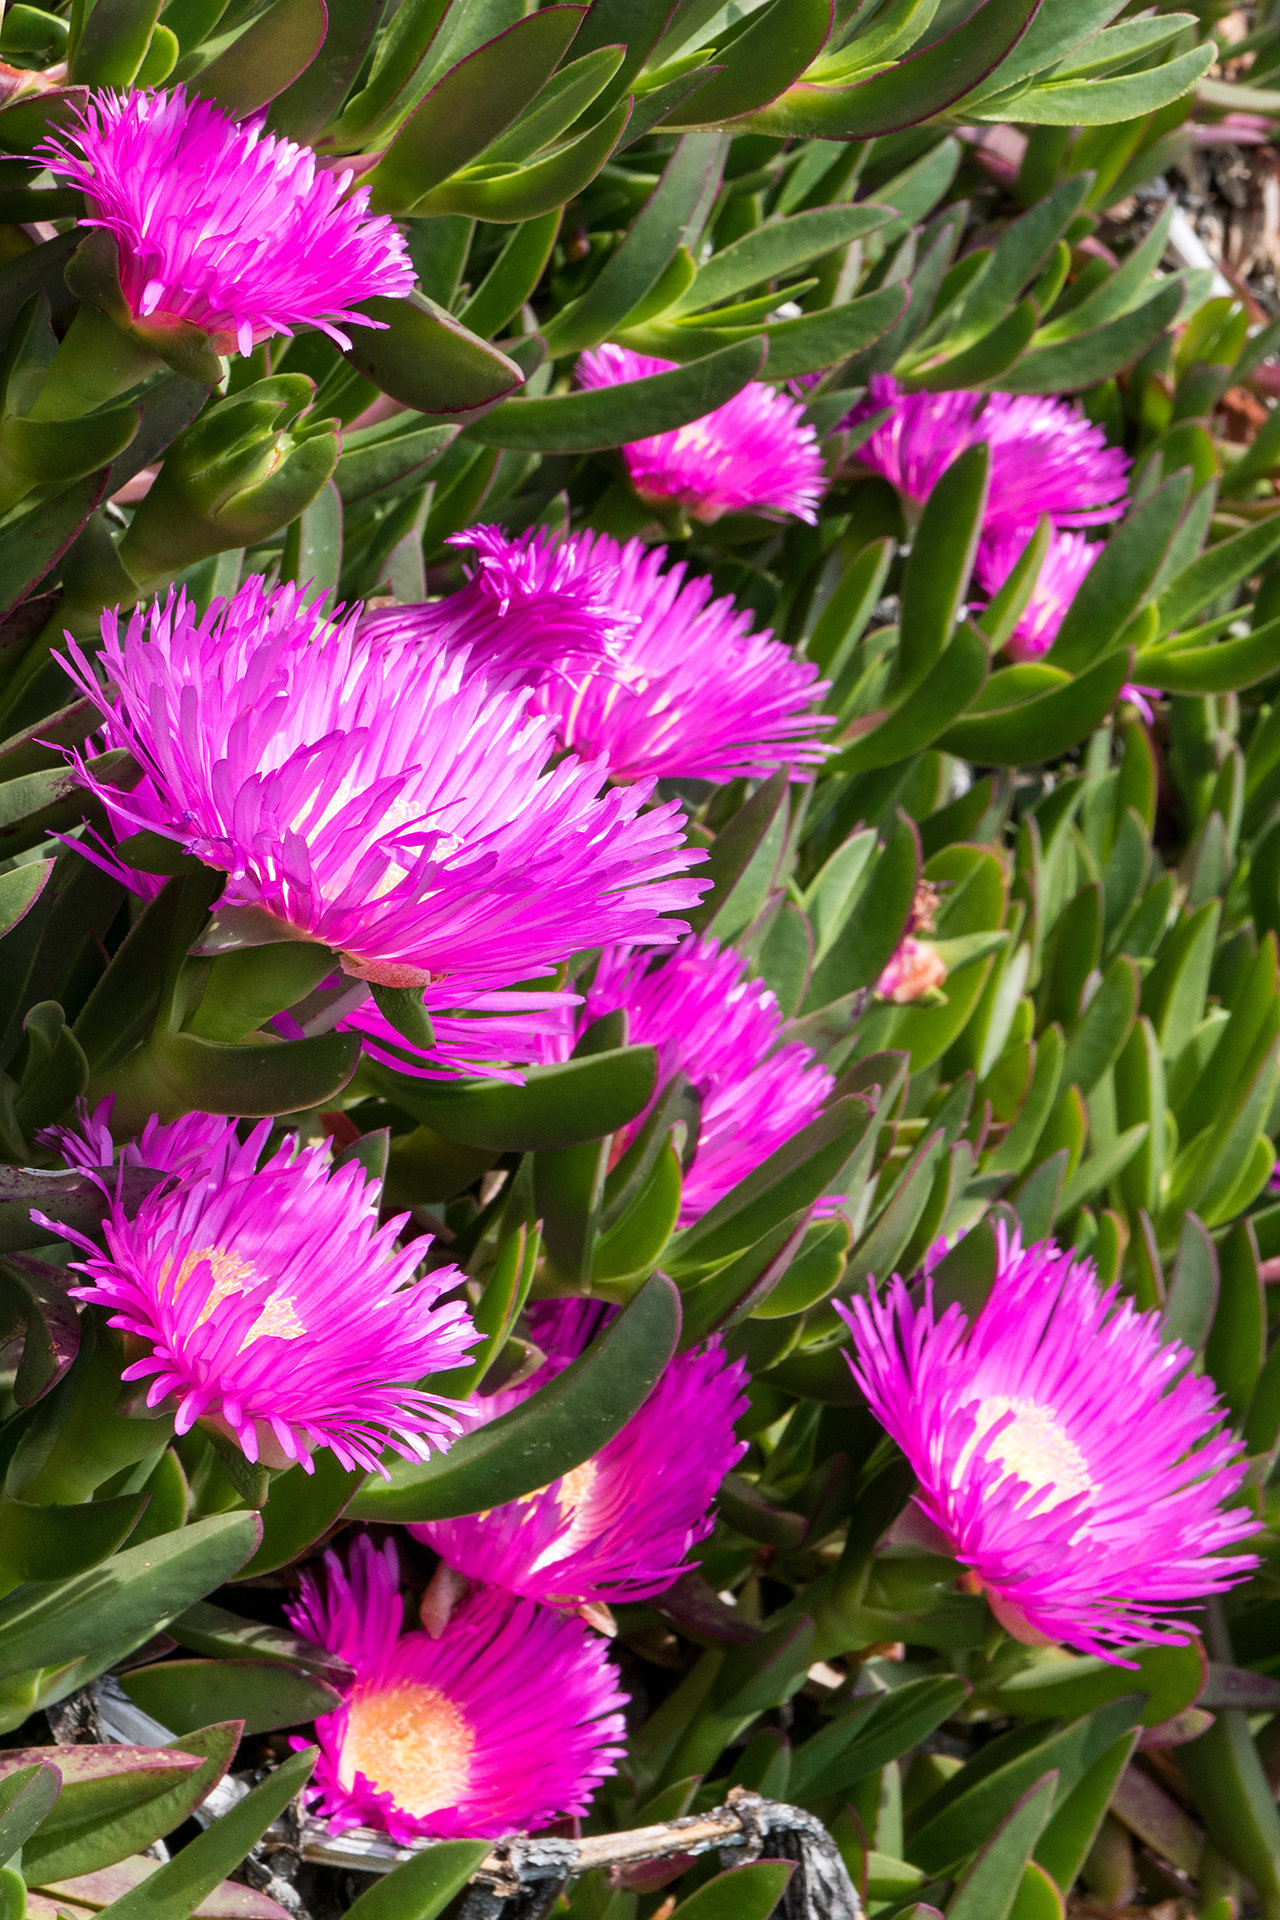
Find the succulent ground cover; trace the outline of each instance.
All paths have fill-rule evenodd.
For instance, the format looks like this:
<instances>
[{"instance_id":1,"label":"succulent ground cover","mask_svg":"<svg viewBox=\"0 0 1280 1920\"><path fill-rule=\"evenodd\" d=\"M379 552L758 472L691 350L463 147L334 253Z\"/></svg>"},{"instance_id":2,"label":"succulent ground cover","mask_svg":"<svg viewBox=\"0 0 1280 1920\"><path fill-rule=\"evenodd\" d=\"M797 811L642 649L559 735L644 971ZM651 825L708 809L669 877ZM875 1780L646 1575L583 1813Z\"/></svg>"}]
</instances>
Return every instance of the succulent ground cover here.
<instances>
[{"instance_id":1,"label":"succulent ground cover","mask_svg":"<svg viewBox=\"0 0 1280 1920\"><path fill-rule=\"evenodd\" d=\"M1152 11L1107 0L592 0L75 0L62 12L11 3L0 38L0 1920L548 1920L1280 1919L1280 1602L1273 1481L1280 1440L1280 709L1280 335L1272 254L1280 25L1271 8Z\"/></svg>"}]
</instances>

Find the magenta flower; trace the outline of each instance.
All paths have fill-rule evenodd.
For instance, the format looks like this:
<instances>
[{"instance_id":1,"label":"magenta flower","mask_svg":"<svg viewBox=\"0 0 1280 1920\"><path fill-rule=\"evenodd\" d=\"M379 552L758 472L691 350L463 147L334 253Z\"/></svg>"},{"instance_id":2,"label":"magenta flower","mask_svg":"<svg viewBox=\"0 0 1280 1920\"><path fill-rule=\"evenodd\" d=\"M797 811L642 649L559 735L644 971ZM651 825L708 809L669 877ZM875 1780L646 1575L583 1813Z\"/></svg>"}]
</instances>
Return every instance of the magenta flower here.
<instances>
[{"instance_id":1,"label":"magenta flower","mask_svg":"<svg viewBox=\"0 0 1280 1920\"><path fill-rule=\"evenodd\" d=\"M555 535L539 528L513 542L496 526L477 526L449 538L447 544L476 552L475 570L466 587L438 601L382 608L365 613L359 632L370 639L413 642L452 652L468 648L472 667L481 667L490 679L529 685L548 679L580 678L591 669L616 663L624 636L636 623L634 617L621 609L603 572L578 565L574 542L560 546Z\"/></svg>"},{"instance_id":2,"label":"magenta flower","mask_svg":"<svg viewBox=\"0 0 1280 1920\"><path fill-rule=\"evenodd\" d=\"M90 1172L111 1167L117 1159L125 1166L152 1169L184 1176L201 1172L229 1145L228 1124L226 1118L196 1112L165 1124L152 1115L136 1139L118 1146L109 1128L115 1099L111 1094L91 1110L83 1099L76 1104L76 1126L53 1126L36 1135L39 1142L60 1154L68 1166Z\"/></svg>"},{"instance_id":3,"label":"magenta flower","mask_svg":"<svg viewBox=\"0 0 1280 1920\"><path fill-rule=\"evenodd\" d=\"M71 1264L88 1278L72 1295L107 1309L110 1322L146 1348L123 1372L124 1380L149 1380L148 1406L172 1398L177 1433L202 1420L234 1439L250 1460L311 1470L311 1449L328 1446L344 1467L380 1471L385 1447L414 1460L448 1444L460 1425L448 1403L414 1388L419 1378L460 1364L478 1337L463 1304L441 1302L464 1278L453 1266L414 1280L431 1238L396 1244L407 1214L379 1223L380 1190L354 1161L335 1169L327 1147L300 1149L292 1136L267 1156L272 1121L263 1120L241 1145L234 1120L199 1117L147 1127L135 1151L147 1164L172 1167L179 1178L149 1193L130 1218L108 1181L102 1248L70 1228L32 1216L85 1251L86 1258ZM96 1160L104 1145L92 1124L85 1151ZM197 1169L189 1165L197 1134L204 1131L204 1155Z\"/></svg>"},{"instance_id":4,"label":"magenta flower","mask_svg":"<svg viewBox=\"0 0 1280 1920\"><path fill-rule=\"evenodd\" d=\"M603 954L577 1019L578 1031L605 1013L625 1008L629 1042L657 1047L659 1089L677 1072L685 1072L702 1098L698 1148L686 1174L680 1214L682 1226L698 1218L822 1109L834 1081L830 1070L816 1063L811 1049L783 1039L784 1022L774 994L763 982L747 978L744 957L706 937L689 936L678 945L664 965L650 965L646 957L618 947ZM620 1154L644 1122L643 1113L615 1137L615 1151ZM559 1043L566 1055L572 1041Z\"/></svg>"},{"instance_id":5,"label":"magenta flower","mask_svg":"<svg viewBox=\"0 0 1280 1920\"><path fill-rule=\"evenodd\" d=\"M663 915L695 902L703 886L682 874L701 854L682 845L683 818L676 802L644 810L648 785L600 793L604 769L568 758L549 771L550 723L528 712L528 693L465 674L465 656L364 643L355 634L359 611L337 624L321 621L294 586L269 589L256 577L200 618L181 590L123 622L115 612L103 615L103 663L113 685L104 691L89 659L72 640L67 671L104 715L106 743L129 748L145 772L132 794L101 788L77 758L84 784L100 794L119 830L152 828L228 875L219 909L254 908L287 937L326 943L355 980L424 988L430 1011L492 1008L492 996L546 973L575 951L605 941L672 942L683 926Z\"/></svg>"},{"instance_id":6,"label":"magenta flower","mask_svg":"<svg viewBox=\"0 0 1280 1920\"><path fill-rule=\"evenodd\" d=\"M990 482L983 528L988 537L1021 528L1024 542L1045 513L1059 526L1077 526L1113 520L1122 511L1129 457L1107 443L1103 430L1070 405L1054 398L966 392L905 394L891 375L872 375L867 395L840 424L855 427L888 407L890 415L854 450L853 459L889 480L908 499L922 504L944 471L969 447L985 440L990 447Z\"/></svg>"},{"instance_id":7,"label":"magenta flower","mask_svg":"<svg viewBox=\"0 0 1280 1920\"><path fill-rule=\"evenodd\" d=\"M72 131L50 134L36 151L52 172L84 190L90 208L83 225L103 228L117 239L123 293L136 322L158 331L191 324L211 335L216 351L248 354L258 342L303 326L316 327L347 348L346 326L383 326L354 308L372 295L405 297L415 284L404 236L389 218L368 216L368 188L345 194L346 175L320 169L313 151L264 132L260 123L238 124L212 102L187 96L179 86L169 91L100 92L90 96Z\"/></svg>"},{"instance_id":8,"label":"magenta flower","mask_svg":"<svg viewBox=\"0 0 1280 1920\"><path fill-rule=\"evenodd\" d=\"M998 1223L998 1272L986 1305L971 1324L955 1304L935 1319L930 1280L919 1306L896 1278L884 1298L856 1298L844 1313L854 1335L852 1370L877 1417L902 1449L920 1481L916 1502L1010 1632L1024 1641L1059 1641L1114 1662L1118 1651L1147 1643L1185 1645L1190 1630L1167 1612L1228 1587L1257 1563L1255 1556L1221 1553L1257 1530L1259 1522L1247 1508L1224 1506L1244 1480L1243 1450L1221 1423L1223 1411L1209 1379L1191 1373L1188 1349L1164 1342L1158 1318L1099 1288L1093 1265L1046 1241L1026 1249Z\"/></svg>"},{"instance_id":9,"label":"magenta flower","mask_svg":"<svg viewBox=\"0 0 1280 1920\"><path fill-rule=\"evenodd\" d=\"M636 494L649 505L679 504L695 519L710 524L733 510L792 515L814 524L826 479L815 428L803 420L803 405L763 382L750 382L730 400L689 425L624 445L622 451ZM581 354L576 369L578 384L589 389L610 386L673 370L674 363L610 344Z\"/></svg>"},{"instance_id":10,"label":"magenta flower","mask_svg":"<svg viewBox=\"0 0 1280 1920\"><path fill-rule=\"evenodd\" d=\"M411 1525L409 1530L459 1573L546 1604L565 1606L643 1600L663 1592L689 1567L689 1552L713 1527L712 1503L723 1478L746 1449L734 1436L734 1423L746 1409L744 1363L726 1360L717 1341L674 1358L639 1411L597 1454L539 1492L481 1515ZM477 1405L482 1419L494 1416L549 1381L584 1349L596 1326L608 1316L596 1302L544 1302L528 1310L532 1338L548 1352L548 1363L520 1390Z\"/></svg>"},{"instance_id":11,"label":"magenta flower","mask_svg":"<svg viewBox=\"0 0 1280 1920\"><path fill-rule=\"evenodd\" d=\"M1030 598L1006 646L1005 651L1015 663L1037 659L1049 650L1080 587L1104 549L1079 532L1053 532ZM1006 581L1031 537L1028 530L1009 527L981 542L975 568L975 579L984 590L993 595ZM1148 698L1159 698L1159 690L1127 683L1121 689L1121 697L1132 701L1149 724L1153 717Z\"/></svg>"},{"instance_id":12,"label":"magenta flower","mask_svg":"<svg viewBox=\"0 0 1280 1920\"><path fill-rule=\"evenodd\" d=\"M541 533L507 541L497 530L481 529L495 564L501 564L507 610L469 628L473 664L501 676L527 631L549 668L556 666L557 605L585 600L612 624L612 658L585 672L567 648L560 648L560 672L545 672L534 705L551 720L560 746L590 759L604 759L615 782L668 776L722 780L820 763L827 751L815 737L831 722L812 708L827 688L814 667L768 634L751 631L751 615L713 594L711 582L678 564L664 568L665 550L633 540L621 545L605 534L578 533L558 544ZM376 631L430 634L449 600L426 607L390 609L367 623Z\"/></svg>"},{"instance_id":13,"label":"magenta flower","mask_svg":"<svg viewBox=\"0 0 1280 1920\"><path fill-rule=\"evenodd\" d=\"M617 1769L625 1731L622 1694L604 1642L578 1620L492 1590L481 1590L461 1606L437 1639L416 1630L404 1634L396 1549L390 1540L379 1549L363 1533L354 1539L346 1568L335 1552L325 1553L323 1583L304 1570L300 1600L284 1609L294 1629L348 1661L357 1677L342 1707L315 1723L321 1754L311 1798L337 1831L361 1824L384 1830L402 1844L421 1838L484 1837L542 1828L561 1818L584 1815L599 1784Z\"/></svg>"}]
</instances>

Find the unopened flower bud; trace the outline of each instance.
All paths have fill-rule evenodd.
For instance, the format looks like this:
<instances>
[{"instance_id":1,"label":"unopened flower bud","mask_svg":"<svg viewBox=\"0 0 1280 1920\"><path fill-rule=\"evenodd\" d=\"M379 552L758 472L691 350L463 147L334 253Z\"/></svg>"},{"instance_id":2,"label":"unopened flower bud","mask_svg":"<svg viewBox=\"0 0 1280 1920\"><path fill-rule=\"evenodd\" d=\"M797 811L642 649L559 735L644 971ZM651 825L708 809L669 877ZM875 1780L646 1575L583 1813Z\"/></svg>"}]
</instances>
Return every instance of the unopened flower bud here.
<instances>
[{"instance_id":1,"label":"unopened flower bud","mask_svg":"<svg viewBox=\"0 0 1280 1920\"><path fill-rule=\"evenodd\" d=\"M259 544L286 526L314 500L335 469L339 451L336 421L312 418L307 409L316 389L304 375L273 375L213 404L174 442L149 493L140 504L119 551L136 581L151 584L216 553Z\"/></svg>"}]
</instances>

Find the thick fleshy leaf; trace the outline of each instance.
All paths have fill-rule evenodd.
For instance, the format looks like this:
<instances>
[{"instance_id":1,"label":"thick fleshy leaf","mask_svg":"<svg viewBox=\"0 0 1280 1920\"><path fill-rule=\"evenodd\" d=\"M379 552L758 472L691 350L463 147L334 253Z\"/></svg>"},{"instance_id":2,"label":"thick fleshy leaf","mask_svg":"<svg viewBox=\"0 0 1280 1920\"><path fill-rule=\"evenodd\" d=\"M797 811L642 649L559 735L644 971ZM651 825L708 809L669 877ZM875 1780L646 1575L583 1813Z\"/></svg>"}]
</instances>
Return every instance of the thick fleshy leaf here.
<instances>
[{"instance_id":1,"label":"thick fleshy leaf","mask_svg":"<svg viewBox=\"0 0 1280 1920\"><path fill-rule=\"evenodd\" d=\"M418 293L402 300L378 296L363 302L363 310L382 324L379 328L354 328L349 360L363 375L393 398L426 414L463 413L498 400L523 383L523 374L514 361L472 333L426 297Z\"/></svg>"},{"instance_id":2,"label":"thick fleshy leaf","mask_svg":"<svg viewBox=\"0 0 1280 1920\"><path fill-rule=\"evenodd\" d=\"M457 1840L435 1844L403 1862L389 1874L375 1881L346 1911L360 1920L434 1920L468 1881L491 1849L487 1841Z\"/></svg>"},{"instance_id":3,"label":"thick fleshy leaf","mask_svg":"<svg viewBox=\"0 0 1280 1920\"><path fill-rule=\"evenodd\" d=\"M273 1820L306 1784L318 1754L313 1747L291 1757L148 1879L103 1910L114 1920L185 1920L236 1866Z\"/></svg>"},{"instance_id":4,"label":"thick fleshy leaf","mask_svg":"<svg viewBox=\"0 0 1280 1920\"><path fill-rule=\"evenodd\" d=\"M598 174L612 154L632 116L630 98L619 102L576 139L525 165L481 164L459 173L426 194L415 209L420 214L452 213L501 224L527 221L556 209L582 192Z\"/></svg>"},{"instance_id":5,"label":"thick fleshy leaf","mask_svg":"<svg viewBox=\"0 0 1280 1920\"><path fill-rule=\"evenodd\" d=\"M406 213L434 187L478 157L534 101L564 55L580 23L584 8L557 4L519 21L450 68L418 105L367 178L374 213Z\"/></svg>"},{"instance_id":6,"label":"thick fleshy leaf","mask_svg":"<svg viewBox=\"0 0 1280 1920\"><path fill-rule=\"evenodd\" d=\"M0 1604L0 1674L7 1675L78 1659L118 1645L139 1644L171 1618L232 1576L249 1556L259 1539L260 1523L257 1514L238 1513L203 1520L141 1547L124 1549L96 1569L59 1583L52 1592L22 1593Z\"/></svg>"},{"instance_id":7,"label":"thick fleshy leaf","mask_svg":"<svg viewBox=\"0 0 1280 1920\"><path fill-rule=\"evenodd\" d=\"M437 1454L424 1465L392 1462L389 1481L370 1482L351 1505L353 1516L373 1520L423 1520L483 1511L541 1488L590 1457L625 1424L647 1397L675 1347L680 1325L679 1297L671 1281L656 1273L579 1360L514 1410L455 1441L447 1453Z\"/></svg>"},{"instance_id":8,"label":"thick fleshy leaf","mask_svg":"<svg viewBox=\"0 0 1280 1920\"><path fill-rule=\"evenodd\" d=\"M844 85L800 80L769 105L743 118L743 126L751 130L775 135L829 138L861 138L893 132L939 113L984 79L1017 41L1036 12L1040 0L987 0L969 17L929 45L907 56L886 72Z\"/></svg>"},{"instance_id":9,"label":"thick fleshy leaf","mask_svg":"<svg viewBox=\"0 0 1280 1920\"><path fill-rule=\"evenodd\" d=\"M249 1659L222 1658L160 1661L137 1668L122 1678L123 1689L142 1710L180 1735L234 1711L243 1721L246 1735L300 1724L335 1710L342 1696L316 1677L298 1673L281 1664Z\"/></svg>"},{"instance_id":10,"label":"thick fleshy leaf","mask_svg":"<svg viewBox=\"0 0 1280 1920\"><path fill-rule=\"evenodd\" d=\"M276 0L208 64L201 67L187 83L190 91L212 100L237 117L249 116L285 91L313 62L325 39L328 17L325 0Z\"/></svg>"},{"instance_id":11,"label":"thick fleshy leaf","mask_svg":"<svg viewBox=\"0 0 1280 1920\"><path fill-rule=\"evenodd\" d=\"M677 428L704 416L729 400L763 369L765 349L760 341L743 341L664 373L614 385L561 395L512 399L468 428L468 437L492 446L524 451L577 452L605 449Z\"/></svg>"},{"instance_id":12,"label":"thick fleshy leaf","mask_svg":"<svg viewBox=\"0 0 1280 1920\"><path fill-rule=\"evenodd\" d=\"M637 1046L577 1057L561 1064L529 1069L522 1087L492 1080L416 1080L379 1066L365 1068L394 1102L450 1139L499 1150L545 1150L569 1147L611 1133L641 1112L653 1094L657 1060L652 1048Z\"/></svg>"},{"instance_id":13,"label":"thick fleshy leaf","mask_svg":"<svg viewBox=\"0 0 1280 1920\"><path fill-rule=\"evenodd\" d=\"M199 1728L184 1739L175 1739L171 1749L152 1749L165 1764L161 1768L134 1767L115 1773L80 1773L75 1749L54 1749L67 1757L58 1762L64 1781L63 1793L49 1821L24 1849L23 1871L30 1884L43 1884L96 1871L154 1842L186 1820L224 1776L234 1756L242 1730L240 1719ZM139 1750L106 1748L106 1754Z\"/></svg>"},{"instance_id":14,"label":"thick fleshy leaf","mask_svg":"<svg viewBox=\"0 0 1280 1920\"><path fill-rule=\"evenodd\" d=\"M39 1759L18 1767L0 1778L0 1866L7 1862L46 1819L61 1792L61 1773L50 1761Z\"/></svg>"},{"instance_id":15,"label":"thick fleshy leaf","mask_svg":"<svg viewBox=\"0 0 1280 1920\"><path fill-rule=\"evenodd\" d=\"M679 106L666 124L677 128L715 125L734 120L773 99L801 75L825 45L833 26L833 0L774 0L751 16L746 30L716 52L721 71Z\"/></svg>"}]
</instances>

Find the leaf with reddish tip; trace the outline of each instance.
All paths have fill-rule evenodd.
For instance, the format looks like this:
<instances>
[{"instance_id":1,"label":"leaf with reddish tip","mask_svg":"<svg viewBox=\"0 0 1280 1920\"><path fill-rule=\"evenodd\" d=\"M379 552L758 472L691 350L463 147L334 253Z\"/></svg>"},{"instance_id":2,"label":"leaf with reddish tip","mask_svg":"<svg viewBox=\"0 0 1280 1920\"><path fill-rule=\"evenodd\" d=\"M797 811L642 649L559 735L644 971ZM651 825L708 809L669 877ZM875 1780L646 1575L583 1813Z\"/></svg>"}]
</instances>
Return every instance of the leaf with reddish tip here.
<instances>
[{"instance_id":1,"label":"leaf with reddish tip","mask_svg":"<svg viewBox=\"0 0 1280 1920\"><path fill-rule=\"evenodd\" d=\"M242 1722L235 1720L201 1728L162 1752L168 1769L135 1768L124 1774L78 1782L67 1771L63 1793L52 1817L24 1848L23 1870L30 1883L46 1884L93 1873L165 1836L189 1817L226 1773L241 1738ZM147 1754L148 1749L75 1748L58 1751Z\"/></svg>"},{"instance_id":2,"label":"leaf with reddish tip","mask_svg":"<svg viewBox=\"0 0 1280 1920\"><path fill-rule=\"evenodd\" d=\"M237 38L186 83L190 92L213 100L238 118L257 111L284 91L312 64L324 41L329 17L323 0L274 0Z\"/></svg>"},{"instance_id":3,"label":"leaf with reddish tip","mask_svg":"<svg viewBox=\"0 0 1280 1920\"><path fill-rule=\"evenodd\" d=\"M96 1910L106 1907L156 1872L162 1863L150 1857L135 1854L98 1871L54 1882L40 1889L40 1893L57 1897L59 1903L70 1900L87 1909ZM239 1883L224 1881L194 1909L192 1920L289 1920L286 1911L265 1894Z\"/></svg>"},{"instance_id":4,"label":"leaf with reddish tip","mask_svg":"<svg viewBox=\"0 0 1280 1920\"><path fill-rule=\"evenodd\" d=\"M918 124L949 107L985 79L1016 44L1036 13L1041 0L987 0L976 12L933 43L911 53L886 72L842 86L800 80L769 105L743 117L738 127L768 134L839 138L879 136Z\"/></svg>"}]
</instances>

